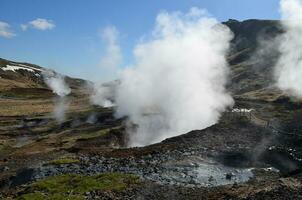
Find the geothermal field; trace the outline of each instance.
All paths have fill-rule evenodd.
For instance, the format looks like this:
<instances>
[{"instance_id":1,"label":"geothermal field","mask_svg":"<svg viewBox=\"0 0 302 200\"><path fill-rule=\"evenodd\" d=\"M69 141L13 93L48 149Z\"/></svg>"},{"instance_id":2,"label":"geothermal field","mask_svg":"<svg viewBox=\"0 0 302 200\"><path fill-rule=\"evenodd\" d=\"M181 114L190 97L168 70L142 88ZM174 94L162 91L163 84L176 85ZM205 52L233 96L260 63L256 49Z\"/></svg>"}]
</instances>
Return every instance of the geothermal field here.
<instances>
[{"instance_id":1,"label":"geothermal field","mask_svg":"<svg viewBox=\"0 0 302 200\"><path fill-rule=\"evenodd\" d=\"M35 200L140 199L213 199L245 200L256 199L302 199L302 7L302 0L282 0L278 3L280 18L272 20L256 19L239 20L233 19L222 21L206 10L194 4L182 11L159 10L152 20L152 27L140 38L132 39L131 59L124 53L122 41L130 37L111 24L99 30L98 35L103 44L102 55L98 65L104 71L97 80L92 77L98 72L91 70L85 78L75 78L62 68L39 65L30 61L31 55L26 49L20 53L28 57L26 61L3 54L0 59L0 199ZM19 32L13 32L13 25L0 21L0 49L6 49L1 44L5 40L20 40L32 33L37 41L40 37L38 32L59 34L59 23L41 18L20 25ZM92 45L88 52L94 55L94 40L85 37L83 41ZM51 55L55 52L65 55L63 51L52 50L50 46L44 50ZM67 58L81 63L80 57L65 54ZM40 45L34 42L32 48ZM52 64L57 67L59 61Z\"/></svg>"}]
</instances>

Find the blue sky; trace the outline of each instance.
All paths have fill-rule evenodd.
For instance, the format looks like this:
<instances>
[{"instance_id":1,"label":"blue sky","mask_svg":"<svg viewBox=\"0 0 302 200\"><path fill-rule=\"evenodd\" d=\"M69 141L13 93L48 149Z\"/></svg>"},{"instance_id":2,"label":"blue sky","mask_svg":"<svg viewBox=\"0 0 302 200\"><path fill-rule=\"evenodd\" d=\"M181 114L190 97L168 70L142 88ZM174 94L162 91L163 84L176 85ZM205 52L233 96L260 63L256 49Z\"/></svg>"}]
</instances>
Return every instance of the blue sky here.
<instances>
[{"instance_id":1,"label":"blue sky","mask_svg":"<svg viewBox=\"0 0 302 200\"><path fill-rule=\"evenodd\" d=\"M254 18L261 19L279 19L278 4L279 6L279 0L42 0L0 0L0 22L6 23L15 36L7 37L0 37L0 57L13 60L30 62L35 64L54 69L62 73L72 76L95 80L103 73L99 66L100 61L104 52L105 45L102 41L100 35L101 30L107 26L115 26L121 34L119 40L124 58L124 65L131 63L132 57L132 49L140 38L144 35L149 33L153 28L156 15L162 10L171 11L181 11L186 12L193 6L206 9L216 18L220 21L225 21L230 18L241 20ZM46 20L55 27L40 27L40 29L30 23L39 18ZM22 30L21 24L26 25L26 31Z\"/></svg>"}]
</instances>

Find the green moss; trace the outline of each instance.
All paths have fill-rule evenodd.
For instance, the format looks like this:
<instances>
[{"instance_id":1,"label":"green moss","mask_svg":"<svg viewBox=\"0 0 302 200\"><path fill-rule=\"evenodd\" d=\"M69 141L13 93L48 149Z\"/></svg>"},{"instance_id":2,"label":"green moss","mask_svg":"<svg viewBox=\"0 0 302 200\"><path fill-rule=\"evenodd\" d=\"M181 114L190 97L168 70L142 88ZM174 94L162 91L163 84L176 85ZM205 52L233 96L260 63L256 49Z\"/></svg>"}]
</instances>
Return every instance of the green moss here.
<instances>
[{"instance_id":1,"label":"green moss","mask_svg":"<svg viewBox=\"0 0 302 200\"><path fill-rule=\"evenodd\" d=\"M33 193L25 194L17 198L17 200L83 200L85 199L83 195L69 195L55 194L47 195L40 192L37 192Z\"/></svg>"},{"instance_id":2,"label":"green moss","mask_svg":"<svg viewBox=\"0 0 302 200\"><path fill-rule=\"evenodd\" d=\"M17 198L17 200L41 200L45 199L45 197L42 193L38 192L37 193L33 193L25 194L20 197Z\"/></svg>"},{"instance_id":3,"label":"green moss","mask_svg":"<svg viewBox=\"0 0 302 200\"><path fill-rule=\"evenodd\" d=\"M58 159L51 161L48 163L46 164L53 165L57 165L68 164L77 163L81 162L77 159L73 158L62 158Z\"/></svg>"},{"instance_id":4,"label":"green moss","mask_svg":"<svg viewBox=\"0 0 302 200\"><path fill-rule=\"evenodd\" d=\"M105 173L100 175L90 176L76 175L68 174L57 176L49 177L46 179L38 181L32 184L27 188L26 187L27 194L24 194L17 199L23 200L32 199L34 200L47 199L45 200L52 199L58 200L63 199L70 199L77 200L84 199L84 195L86 192L99 190L104 191L122 191L132 186L138 185L140 182L139 177L130 174L112 173Z\"/></svg>"},{"instance_id":5,"label":"green moss","mask_svg":"<svg viewBox=\"0 0 302 200\"><path fill-rule=\"evenodd\" d=\"M108 173L95 176L70 175L65 175L50 177L44 180L36 182L32 185L35 189L43 191L47 191L51 193L64 193L72 191L79 193L83 193L88 191L101 190L122 190L126 188L128 184L132 184L137 183L138 179L137 177L133 175L114 173Z\"/></svg>"}]
</instances>

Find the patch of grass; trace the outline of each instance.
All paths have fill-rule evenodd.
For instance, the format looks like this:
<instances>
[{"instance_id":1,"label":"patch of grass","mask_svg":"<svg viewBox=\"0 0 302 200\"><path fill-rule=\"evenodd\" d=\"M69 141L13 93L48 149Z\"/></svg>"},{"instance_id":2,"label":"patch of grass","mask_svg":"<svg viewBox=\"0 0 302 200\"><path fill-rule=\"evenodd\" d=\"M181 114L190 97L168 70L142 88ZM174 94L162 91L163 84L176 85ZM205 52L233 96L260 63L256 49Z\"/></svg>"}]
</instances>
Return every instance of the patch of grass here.
<instances>
[{"instance_id":1,"label":"patch of grass","mask_svg":"<svg viewBox=\"0 0 302 200\"><path fill-rule=\"evenodd\" d=\"M87 192L100 190L103 191L110 191L117 192L122 191L130 187L140 184L140 180L138 176L133 175L129 174L115 173L106 173L98 175L90 176L68 174L57 176L49 177L43 180L38 181L32 184L26 189L27 193L19 197L18 200L39 200L58 199L56 200L66 199L79 200L84 199L84 194Z\"/></svg>"},{"instance_id":2,"label":"patch of grass","mask_svg":"<svg viewBox=\"0 0 302 200\"><path fill-rule=\"evenodd\" d=\"M53 160L46 164L53 165L57 165L68 164L79 163L80 161L78 159L74 158L61 158Z\"/></svg>"}]
</instances>

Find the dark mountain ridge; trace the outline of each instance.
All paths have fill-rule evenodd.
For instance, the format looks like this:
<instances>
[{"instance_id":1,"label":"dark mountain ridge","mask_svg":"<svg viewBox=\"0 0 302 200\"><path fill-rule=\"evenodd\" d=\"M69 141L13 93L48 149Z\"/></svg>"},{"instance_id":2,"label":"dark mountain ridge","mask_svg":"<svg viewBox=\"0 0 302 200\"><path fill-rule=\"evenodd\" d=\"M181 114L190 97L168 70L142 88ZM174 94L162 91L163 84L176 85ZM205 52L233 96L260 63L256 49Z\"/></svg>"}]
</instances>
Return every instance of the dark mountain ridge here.
<instances>
[{"instance_id":1,"label":"dark mountain ridge","mask_svg":"<svg viewBox=\"0 0 302 200\"><path fill-rule=\"evenodd\" d=\"M260 37L267 36L273 38L282 33L283 32L281 24L279 20L265 20L251 19L243 21L239 21L232 19L231 19L226 22L223 22L223 24L229 27L234 34L234 38L232 42L232 43L234 50L238 52L248 48L254 49L257 48L257 44Z\"/></svg>"},{"instance_id":2,"label":"dark mountain ridge","mask_svg":"<svg viewBox=\"0 0 302 200\"><path fill-rule=\"evenodd\" d=\"M234 35L231 46L231 50L228 59L231 69L231 81L229 87L233 94L243 98L262 100L269 101L274 101L281 97L283 94L274 87L274 67L278 59L279 55L277 38L285 31L282 28L281 21L275 20L262 20L252 19L244 21L231 20L223 23L230 28Z\"/></svg>"}]
</instances>

